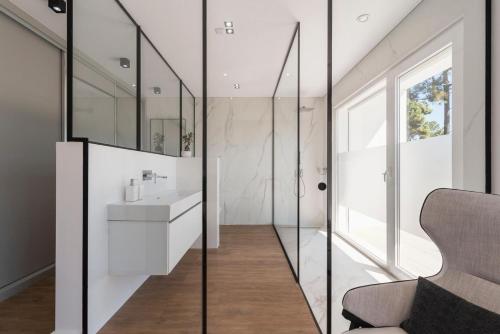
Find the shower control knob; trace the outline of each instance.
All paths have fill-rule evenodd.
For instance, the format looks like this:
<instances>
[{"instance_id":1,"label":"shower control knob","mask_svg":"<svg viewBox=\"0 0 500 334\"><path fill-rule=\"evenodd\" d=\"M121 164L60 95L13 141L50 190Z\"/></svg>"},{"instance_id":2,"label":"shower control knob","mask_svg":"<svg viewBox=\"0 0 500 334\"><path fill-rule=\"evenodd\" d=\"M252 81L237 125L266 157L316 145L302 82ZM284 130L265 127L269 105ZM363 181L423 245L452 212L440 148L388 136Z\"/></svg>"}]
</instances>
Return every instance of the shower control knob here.
<instances>
[{"instance_id":1,"label":"shower control knob","mask_svg":"<svg viewBox=\"0 0 500 334\"><path fill-rule=\"evenodd\" d=\"M321 181L318 185L318 189L321 191L322 191L326 190L327 186L326 183L322 182Z\"/></svg>"}]
</instances>

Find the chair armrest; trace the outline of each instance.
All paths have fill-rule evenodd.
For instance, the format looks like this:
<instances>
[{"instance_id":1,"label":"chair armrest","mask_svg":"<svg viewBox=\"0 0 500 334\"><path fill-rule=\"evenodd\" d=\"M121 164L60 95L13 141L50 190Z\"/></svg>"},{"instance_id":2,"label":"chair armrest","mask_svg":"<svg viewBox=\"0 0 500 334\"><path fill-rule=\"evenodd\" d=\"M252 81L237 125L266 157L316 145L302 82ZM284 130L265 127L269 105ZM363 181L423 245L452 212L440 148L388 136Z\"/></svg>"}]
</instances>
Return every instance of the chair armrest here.
<instances>
[{"instance_id":1,"label":"chair armrest","mask_svg":"<svg viewBox=\"0 0 500 334\"><path fill-rule=\"evenodd\" d=\"M375 327L388 327L399 326L402 321L408 319L415 294L417 283L416 279L408 281L404 281L380 284L372 285L351 289L345 294L342 302L344 310L365 322Z\"/></svg>"}]
</instances>

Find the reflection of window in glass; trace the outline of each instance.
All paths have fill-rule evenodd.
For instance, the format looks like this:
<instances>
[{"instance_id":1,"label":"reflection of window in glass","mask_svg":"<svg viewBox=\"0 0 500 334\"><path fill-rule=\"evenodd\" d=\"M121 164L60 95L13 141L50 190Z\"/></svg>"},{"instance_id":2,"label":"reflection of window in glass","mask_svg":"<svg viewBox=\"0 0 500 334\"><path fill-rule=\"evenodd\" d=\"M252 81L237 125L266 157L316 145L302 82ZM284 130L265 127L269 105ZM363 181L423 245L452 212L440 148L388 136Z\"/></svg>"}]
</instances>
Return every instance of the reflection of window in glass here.
<instances>
[{"instance_id":1,"label":"reflection of window in glass","mask_svg":"<svg viewBox=\"0 0 500 334\"><path fill-rule=\"evenodd\" d=\"M451 107L452 85L452 69L449 68L441 72L410 87L407 91L407 140L411 141L450 134L451 130Z\"/></svg>"}]
</instances>

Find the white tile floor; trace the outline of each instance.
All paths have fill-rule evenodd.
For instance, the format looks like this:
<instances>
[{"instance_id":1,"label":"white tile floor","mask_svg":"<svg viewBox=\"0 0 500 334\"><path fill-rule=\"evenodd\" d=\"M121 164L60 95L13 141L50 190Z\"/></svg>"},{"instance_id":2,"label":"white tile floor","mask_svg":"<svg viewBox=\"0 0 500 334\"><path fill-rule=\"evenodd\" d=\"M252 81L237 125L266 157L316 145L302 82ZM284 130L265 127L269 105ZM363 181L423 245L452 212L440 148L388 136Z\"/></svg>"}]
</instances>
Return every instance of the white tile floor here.
<instances>
[{"instance_id":1,"label":"white tile floor","mask_svg":"<svg viewBox=\"0 0 500 334\"><path fill-rule=\"evenodd\" d=\"M332 286L333 290L332 299L332 333L337 334L342 333L348 329L349 323L342 316L342 299L346 291L354 287L391 281L391 277L373 262L340 238L334 234L332 248ZM326 324L326 232L318 228L301 228L300 235L300 276L301 284L320 326L324 328ZM296 251L297 233L294 227L278 227L278 232L286 250L293 253L291 259L296 259Z\"/></svg>"}]
</instances>

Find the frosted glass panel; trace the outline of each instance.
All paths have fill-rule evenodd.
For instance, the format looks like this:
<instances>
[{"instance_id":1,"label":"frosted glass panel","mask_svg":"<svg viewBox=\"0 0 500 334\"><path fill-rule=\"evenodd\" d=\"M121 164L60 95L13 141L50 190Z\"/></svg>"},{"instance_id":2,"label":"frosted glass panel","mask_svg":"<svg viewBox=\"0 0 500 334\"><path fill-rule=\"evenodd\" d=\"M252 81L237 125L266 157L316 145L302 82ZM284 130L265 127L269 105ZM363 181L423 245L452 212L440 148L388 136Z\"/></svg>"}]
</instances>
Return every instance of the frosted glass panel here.
<instances>
[{"instance_id":1,"label":"frosted glass panel","mask_svg":"<svg viewBox=\"0 0 500 334\"><path fill-rule=\"evenodd\" d=\"M380 84L354 99L338 111L338 141L339 145L338 164L338 213L337 230L344 235L382 260L386 261L386 186L385 182L386 160L386 94L385 85Z\"/></svg>"}]
</instances>

